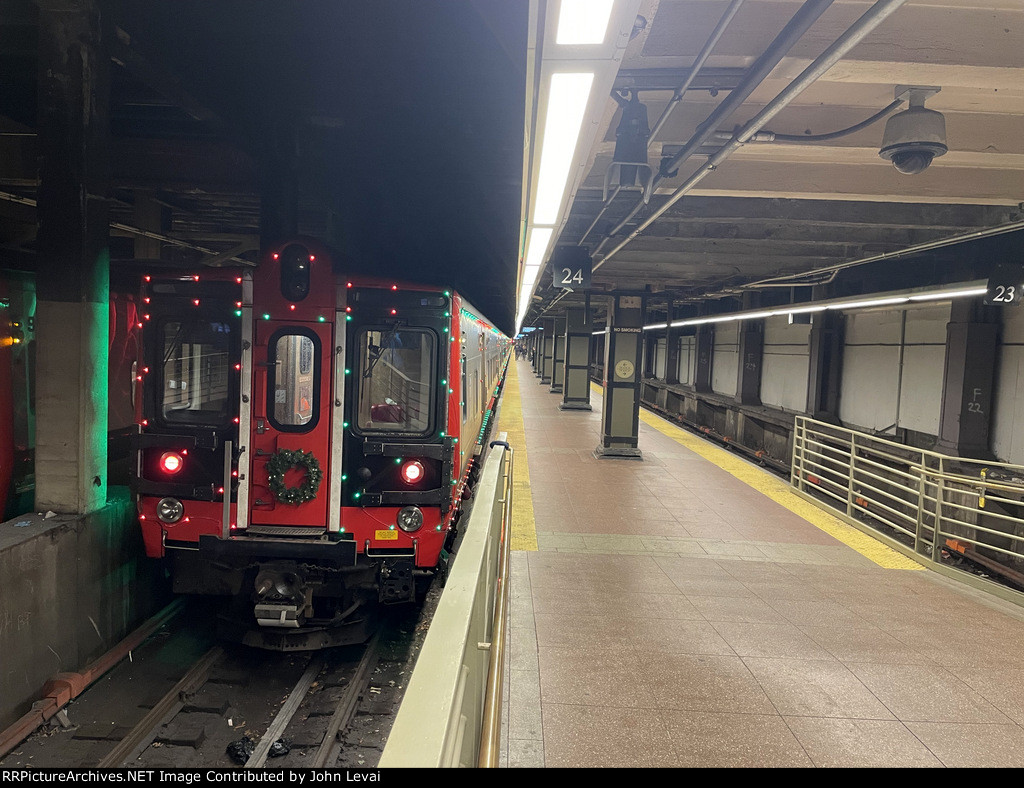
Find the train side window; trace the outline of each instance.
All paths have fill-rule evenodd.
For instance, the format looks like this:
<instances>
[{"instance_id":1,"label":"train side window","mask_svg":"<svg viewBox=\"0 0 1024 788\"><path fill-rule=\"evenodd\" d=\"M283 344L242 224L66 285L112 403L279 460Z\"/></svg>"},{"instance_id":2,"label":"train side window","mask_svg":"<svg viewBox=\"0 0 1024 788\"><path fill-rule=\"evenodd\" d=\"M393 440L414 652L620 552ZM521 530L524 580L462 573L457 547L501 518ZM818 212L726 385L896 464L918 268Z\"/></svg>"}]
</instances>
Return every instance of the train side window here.
<instances>
[{"instance_id":1,"label":"train side window","mask_svg":"<svg viewBox=\"0 0 1024 788\"><path fill-rule=\"evenodd\" d=\"M227 322L200 320L183 321L167 320L162 325L160 337L162 341L162 384L160 414L164 422L203 425L219 425L228 421L230 397L230 357L231 327Z\"/></svg>"},{"instance_id":2,"label":"train side window","mask_svg":"<svg viewBox=\"0 0 1024 788\"><path fill-rule=\"evenodd\" d=\"M318 419L317 395L319 387L318 351L319 337L300 328L291 328L275 334L268 349L269 374L267 390L269 402L267 408L271 424L277 429L288 431L305 431L314 427Z\"/></svg>"},{"instance_id":3,"label":"train side window","mask_svg":"<svg viewBox=\"0 0 1024 788\"><path fill-rule=\"evenodd\" d=\"M435 384L435 334L426 330L395 326L362 329L357 339L358 366L359 374L356 412L358 429L363 432L379 432L427 435L431 429Z\"/></svg>"}]
</instances>

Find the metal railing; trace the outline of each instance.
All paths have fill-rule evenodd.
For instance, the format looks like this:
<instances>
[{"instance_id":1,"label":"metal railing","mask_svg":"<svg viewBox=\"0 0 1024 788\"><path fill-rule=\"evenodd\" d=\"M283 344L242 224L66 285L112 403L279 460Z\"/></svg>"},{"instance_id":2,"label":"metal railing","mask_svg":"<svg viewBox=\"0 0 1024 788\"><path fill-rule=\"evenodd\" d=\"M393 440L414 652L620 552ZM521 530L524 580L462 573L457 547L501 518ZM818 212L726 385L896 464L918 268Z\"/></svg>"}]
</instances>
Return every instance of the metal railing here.
<instances>
[{"instance_id":1,"label":"metal railing","mask_svg":"<svg viewBox=\"0 0 1024 788\"><path fill-rule=\"evenodd\" d=\"M956 457L911 447L875 436L804 417L795 418L790 484L800 493L830 507L856 527L870 530L898 549L933 564L953 569L949 558L967 557L1020 587L1024 575L1024 466Z\"/></svg>"}]
</instances>

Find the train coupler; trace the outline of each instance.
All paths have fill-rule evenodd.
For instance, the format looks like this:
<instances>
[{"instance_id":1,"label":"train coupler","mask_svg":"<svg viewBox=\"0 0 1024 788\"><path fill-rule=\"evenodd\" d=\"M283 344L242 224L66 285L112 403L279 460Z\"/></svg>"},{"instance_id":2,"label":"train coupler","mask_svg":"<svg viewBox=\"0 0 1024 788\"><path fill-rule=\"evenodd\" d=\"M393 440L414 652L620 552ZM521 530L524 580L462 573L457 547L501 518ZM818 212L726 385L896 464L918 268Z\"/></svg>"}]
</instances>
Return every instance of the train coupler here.
<instances>
[{"instance_id":1,"label":"train coupler","mask_svg":"<svg viewBox=\"0 0 1024 788\"><path fill-rule=\"evenodd\" d=\"M416 587L413 576L413 561L396 561L383 564L380 569L379 588L379 601L384 604L394 604L415 601L415 593Z\"/></svg>"}]
</instances>

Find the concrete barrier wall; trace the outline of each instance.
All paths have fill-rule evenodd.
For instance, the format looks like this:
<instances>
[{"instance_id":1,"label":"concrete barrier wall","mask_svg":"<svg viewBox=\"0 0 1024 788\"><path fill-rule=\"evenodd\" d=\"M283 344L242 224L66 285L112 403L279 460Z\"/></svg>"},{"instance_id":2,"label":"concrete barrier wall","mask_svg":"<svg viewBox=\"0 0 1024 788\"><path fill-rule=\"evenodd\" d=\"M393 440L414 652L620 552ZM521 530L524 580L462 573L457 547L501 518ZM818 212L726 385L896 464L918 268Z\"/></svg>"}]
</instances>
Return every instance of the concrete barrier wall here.
<instances>
[{"instance_id":1,"label":"concrete barrier wall","mask_svg":"<svg viewBox=\"0 0 1024 788\"><path fill-rule=\"evenodd\" d=\"M127 489L113 487L107 507L85 516L61 515L48 519L33 513L0 524L0 685L0 729L6 727L30 709L45 681L57 672L79 670L119 641L122 637L170 600L161 565L145 557Z\"/></svg>"},{"instance_id":2,"label":"concrete barrier wall","mask_svg":"<svg viewBox=\"0 0 1024 788\"><path fill-rule=\"evenodd\" d=\"M405 767L475 767L478 761L490 652L479 645L490 641L502 517L501 501L507 452L498 446L489 452L474 492L474 502L461 544L378 766L382 768ZM495 440L507 440L503 432Z\"/></svg>"}]
</instances>

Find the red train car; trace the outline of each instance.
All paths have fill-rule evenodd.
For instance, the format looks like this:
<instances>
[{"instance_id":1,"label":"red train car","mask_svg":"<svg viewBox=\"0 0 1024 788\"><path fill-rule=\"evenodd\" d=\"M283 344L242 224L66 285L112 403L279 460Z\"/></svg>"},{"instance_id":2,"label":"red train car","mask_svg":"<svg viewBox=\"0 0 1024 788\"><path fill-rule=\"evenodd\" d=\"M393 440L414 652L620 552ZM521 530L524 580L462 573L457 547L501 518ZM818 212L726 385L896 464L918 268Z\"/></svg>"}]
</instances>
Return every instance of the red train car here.
<instances>
[{"instance_id":1,"label":"red train car","mask_svg":"<svg viewBox=\"0 0 1024 788\"><path fill-rule=\"evenodd\" d=\"M444 564L456 532L461 505L506 365L511 343L454 291L337 273L328 250L309 239L300 239L270 250L255 270L210 270L191 276L145 278L141 319L144 361L137 377L138 435L133 482L147 555L170 559L174 587L177 592L220 595L231 600L224 622L241 641L272 648L305 649L358 641L368 636L370 612L377 602L412 602Z\"/></svg>"}]
</instances>

